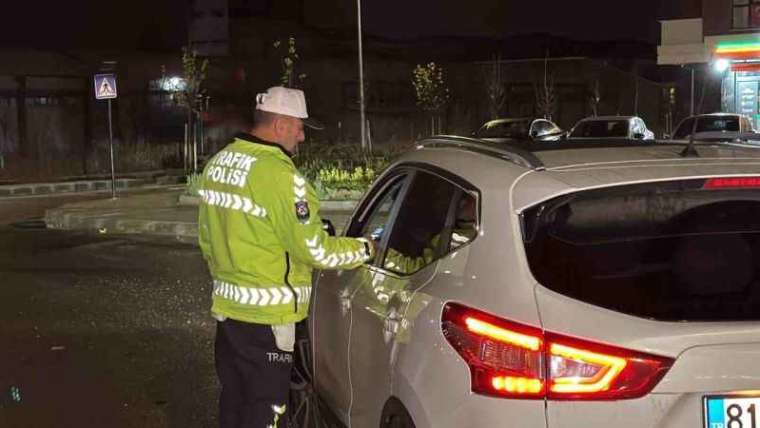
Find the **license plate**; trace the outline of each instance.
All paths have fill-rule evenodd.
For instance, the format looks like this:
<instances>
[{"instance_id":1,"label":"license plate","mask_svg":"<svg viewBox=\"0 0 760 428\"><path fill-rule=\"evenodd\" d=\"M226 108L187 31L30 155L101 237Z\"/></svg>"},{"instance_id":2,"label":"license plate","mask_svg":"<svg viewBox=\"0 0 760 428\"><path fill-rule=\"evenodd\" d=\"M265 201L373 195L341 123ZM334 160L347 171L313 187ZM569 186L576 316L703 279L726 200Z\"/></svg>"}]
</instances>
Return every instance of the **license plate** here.
<instances>
[{"instance_id":1,"label":"license plate","mask_svg":"<svg viewBox=\"0 0 760 428\"><path fill-rule=\"evenodd\" d=\"M747 397L713 396L711 397L705 397L704 404L705 424L705 428L757 428L759 422L757 413L760 413L760 397Z\"/></svg>"}]
</instances>

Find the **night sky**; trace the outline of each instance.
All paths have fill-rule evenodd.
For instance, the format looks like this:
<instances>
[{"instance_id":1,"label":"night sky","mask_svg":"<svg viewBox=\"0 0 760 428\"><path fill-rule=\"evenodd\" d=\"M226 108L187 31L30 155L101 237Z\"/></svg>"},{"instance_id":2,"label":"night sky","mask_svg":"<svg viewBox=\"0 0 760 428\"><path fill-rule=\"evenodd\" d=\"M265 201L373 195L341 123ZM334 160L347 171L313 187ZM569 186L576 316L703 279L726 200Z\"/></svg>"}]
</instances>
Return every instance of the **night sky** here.
<instances>
[{"instance_id":1,"label":"night sky","mask_svg":"<svg viewBox=\"0 0 760 428\"><path fill-rule=\"evenodd\" d=\"M627 39L656 42L659 34L659 25L656 20L660 0L639 0L633 1L611 0L540 0L534 1L482 0L449 1L437 0L363 0L367 32L388 36L445 35L500 36L525 33L544 33L584 40L612 40Z\"/></svg>"},{"instance_id":2,"label":"night sky","mask_svg":"<svg viewBox=\"0 0 760 428\"><path fill-rule=\"evenodd\" d=\"M186 28L187 0L19 0L9 1L3 3L4 9L0 16L0 46L26 46L44 48L75 48L79 47L127 49L144 48L171 48L186 44Z\"/></svg>"},{"instance_id":3,"label":"night sky","mask_svg":"<svg viewBox=\"0 0 760 428\"><path fill-rule=\"evenodd\" d=\"M545 33L583 40L636 40L657 43L659 25L656 20L661 0L639 0L632 2L609 0L546 0L542 1L492 0L363 0L364 28L367 33L390 38L408 38L432 36L479 36L502 37L516 34ZM45 1L23 0L8 3L0 18L0 45L48 48L74 48L79 47L129 49L170 49L186 44L186 28L187 0L65 0ZM355 0L304 0L310 15L307 22L318 27L349 28L355 25Z\"/></svg>"}]
</instances>

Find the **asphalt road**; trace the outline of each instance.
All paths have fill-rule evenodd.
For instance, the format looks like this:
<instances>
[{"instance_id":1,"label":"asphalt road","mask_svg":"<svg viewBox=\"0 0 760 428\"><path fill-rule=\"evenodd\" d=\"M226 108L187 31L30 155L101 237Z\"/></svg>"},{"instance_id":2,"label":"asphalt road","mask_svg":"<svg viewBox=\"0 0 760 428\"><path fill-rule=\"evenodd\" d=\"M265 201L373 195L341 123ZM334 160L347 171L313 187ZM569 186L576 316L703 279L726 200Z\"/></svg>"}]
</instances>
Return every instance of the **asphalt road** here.
<instances>
[{"instance_id":1,"label":"asphalt road","mask_svg":"<svg viewBox=\"0 0 760 428\"><path fill-rule=\"evenodd\" d=\"M0 225L0 427L216 427L217 386L213 366L213 319L209 318L210 289L208 272L197 248L189 245L148 238L131 238L35 229L33 223L20 223L24 228ZM20 403L9 398L13 388L20 390ZM13 218L18 219L25 210L18 210Z\"/></svg>"}]
</instances>

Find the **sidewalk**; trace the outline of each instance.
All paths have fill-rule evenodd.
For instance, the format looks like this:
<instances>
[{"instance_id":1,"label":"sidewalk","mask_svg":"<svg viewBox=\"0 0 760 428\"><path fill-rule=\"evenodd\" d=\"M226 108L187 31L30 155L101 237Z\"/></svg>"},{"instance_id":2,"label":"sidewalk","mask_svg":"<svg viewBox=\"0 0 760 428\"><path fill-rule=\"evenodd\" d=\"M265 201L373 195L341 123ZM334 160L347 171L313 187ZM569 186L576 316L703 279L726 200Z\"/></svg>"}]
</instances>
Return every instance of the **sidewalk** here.
<instances>
[{"instance_id":1,"label":"sidewalk","mask_svg":"<svg viewBox=\"0 0 760 428\"><path fill-rule=\"evenodd\" d=\"M111 189L111 177L94 176L96 177L68 177L52 182L24 183L0 185L0 198L7 197L54 194L55 193L70 193L98 191ZM116 178L116 189L130 189L155 185L166 185L183 183L185 179L185 172L181 170L163 170L161 171L151 171L126 174L122 174L120 178Z\"/></svg>"},{"instance_id":2,"label":"sidewalk","mask_svg":"<svg viewBox=\"0 0 760 428\"><path fill-rule=\"evenodd\" d=\"M113 200L109 198L68 204L46 211L44 220L48 228L66 230L86 230L99 233L155 235L183 242L196 243L198 231L196 198L179 197L184 191L184 187L176 186L167 190L147 194L125 195ZM319 214L324 218L329 218L339 231L343 229L355 205L355 201L325 201Z\"/></svg>"}]
</instances>

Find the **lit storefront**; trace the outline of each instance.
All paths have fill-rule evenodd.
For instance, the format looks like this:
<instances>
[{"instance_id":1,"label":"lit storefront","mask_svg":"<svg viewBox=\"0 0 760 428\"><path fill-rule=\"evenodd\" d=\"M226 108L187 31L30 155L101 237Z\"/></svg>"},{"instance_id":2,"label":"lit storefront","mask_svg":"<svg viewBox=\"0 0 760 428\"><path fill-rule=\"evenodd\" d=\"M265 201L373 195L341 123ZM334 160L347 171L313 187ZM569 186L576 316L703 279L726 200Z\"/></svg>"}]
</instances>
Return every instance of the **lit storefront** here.
<instances>
[{"instance_id":1,"label":"lit storefront","mask_svg":"<svg viewBox=\"0 0 760 428\"><path fill-rule=\"evenodd\" d=\"M723 111L744 114L752 118L756 127L760 129L760 39L756 41L723 41L716 43L713 53L713 59L712 63L715 71L723 73L721 105Z\"/></svg>"}]
</instances>

